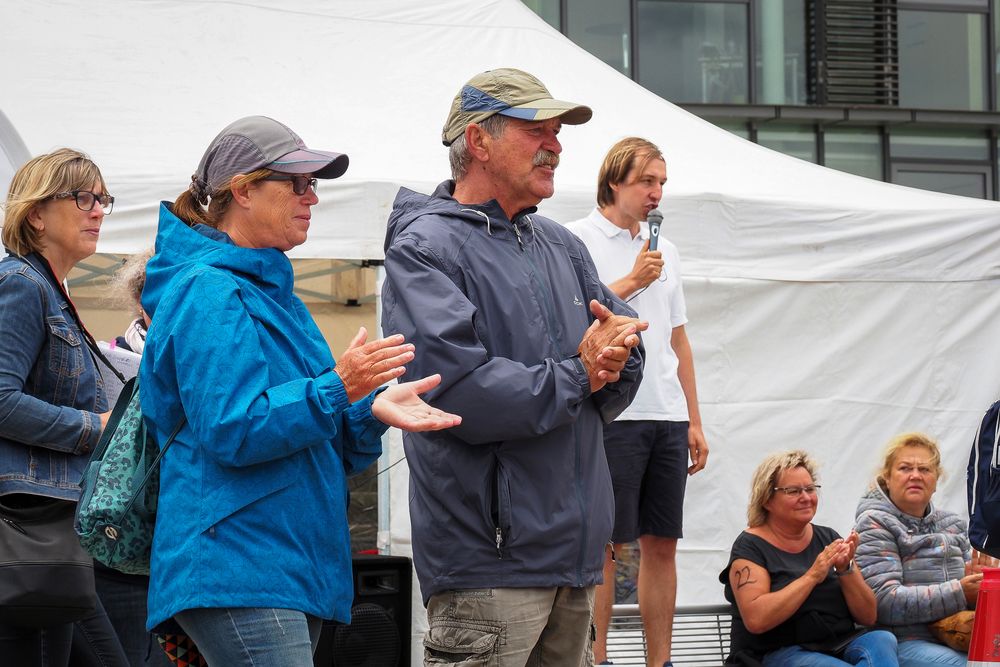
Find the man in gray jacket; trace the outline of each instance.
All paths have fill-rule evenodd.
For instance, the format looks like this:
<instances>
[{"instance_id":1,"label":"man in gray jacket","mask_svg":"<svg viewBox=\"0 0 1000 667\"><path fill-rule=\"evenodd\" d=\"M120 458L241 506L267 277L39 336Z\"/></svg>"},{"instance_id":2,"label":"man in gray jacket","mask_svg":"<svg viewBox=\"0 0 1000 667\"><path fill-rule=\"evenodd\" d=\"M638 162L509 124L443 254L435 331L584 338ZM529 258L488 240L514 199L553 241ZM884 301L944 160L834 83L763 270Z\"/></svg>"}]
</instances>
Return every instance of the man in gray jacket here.
<instances>
[{"instance_id":1,"label":"man in gray jacket","mask_svg":"<svg viewBox=\"0 0 1000 667\"><path fill-rule=\"evenodd\" d=\"M535 214L535 205L553 194L553 176L562 148L556 136L562 124L581 124L592 117L589 107L553 99L539 79L519 70L501 69L474 76L456 96L443 131L443 143L449 147L454 180L444 182L429 196L401 189L389 220L386 243L386 280L383 290L384 330L403 334L417 349L407 374L441 373L442 384L427 395L428 403L463 417L462 425L446 432L403 435L410 472L410 510L415 564L430 625L425 641L425 662L444 663L493 658L505 665L592 665L590 620L594 586L601 581L604 544L609 540L613 521L613 494L602 441L602 425L613 420L633 399L641 377L643 353L638 334L647 324L601 283L585 246L561 225Z\"/></svg>"}]
</instances>

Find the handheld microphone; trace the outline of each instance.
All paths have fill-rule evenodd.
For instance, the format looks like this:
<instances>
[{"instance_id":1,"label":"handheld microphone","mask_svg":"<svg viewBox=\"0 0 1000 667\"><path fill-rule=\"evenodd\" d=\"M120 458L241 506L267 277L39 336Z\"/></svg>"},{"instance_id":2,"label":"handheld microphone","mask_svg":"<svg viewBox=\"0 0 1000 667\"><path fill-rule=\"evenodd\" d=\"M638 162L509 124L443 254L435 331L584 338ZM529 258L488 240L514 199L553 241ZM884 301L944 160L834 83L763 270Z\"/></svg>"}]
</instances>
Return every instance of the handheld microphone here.
<instances>
[{"instance_id":1,"label":"handheld microphone","mask_svg":"<svg viewBox=\"0 0 1000 667\"><path fill-rule=\"evenodd\" d=\"M649 244L648 251L657 251L660 229L663 219L662 213L657 209L652 209L647 215L647 222L649 226Z\"/></svg>"}]
</instances>

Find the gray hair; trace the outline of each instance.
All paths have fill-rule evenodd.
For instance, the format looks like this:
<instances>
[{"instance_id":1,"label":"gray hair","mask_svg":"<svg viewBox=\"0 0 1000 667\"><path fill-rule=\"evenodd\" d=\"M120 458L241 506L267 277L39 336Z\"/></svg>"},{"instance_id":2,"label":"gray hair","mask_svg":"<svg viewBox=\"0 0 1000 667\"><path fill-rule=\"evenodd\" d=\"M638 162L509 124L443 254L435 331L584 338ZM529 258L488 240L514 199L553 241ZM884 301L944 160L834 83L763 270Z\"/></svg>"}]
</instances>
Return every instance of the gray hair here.
<instances>
[{"instance_id":1,"label":"gray hair","mask_svg":"<svg viewBox=\"0 0 1000 667\"><path fill-rule=\"evenodd\" d=\"M153 247L144 251L127 257L111 278L110 287L117 303L131 312L136 316L142 316L141 296L144 286L146 265L154 252Z\"/></svg>"},{"instance_id":2,"label":"gray hair","mask_svg":"<svg viewBox=\"0 0 1000 667\"><path fill-rule=\"evenodd\" d=\"M466 175L468 166L472 158L467 146L464 133L451 143L449 150L449 158L453 180L459 181ZM476 124L493 138L497 138L501 136L509 123L509 117L497 113Z\"/></svg>"}]
</instances>

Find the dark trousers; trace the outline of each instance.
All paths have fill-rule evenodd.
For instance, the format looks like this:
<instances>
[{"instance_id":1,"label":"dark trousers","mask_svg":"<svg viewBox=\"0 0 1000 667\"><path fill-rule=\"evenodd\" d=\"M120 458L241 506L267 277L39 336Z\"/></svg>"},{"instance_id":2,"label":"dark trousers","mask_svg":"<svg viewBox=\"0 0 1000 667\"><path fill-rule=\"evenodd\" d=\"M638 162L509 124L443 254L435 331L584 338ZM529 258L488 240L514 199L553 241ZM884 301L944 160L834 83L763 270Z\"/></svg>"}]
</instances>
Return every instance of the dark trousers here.
<instances>
[{"instance_id":1,"label":"dark trousers","mask_svg":"<svg viewBox=\"0 0 1000 667\"><path fill-rule=\"evenodd\" d=\"M148 577L121 574L95 563L95 580L98 595L106 611L115 632L124 650L131 667L172 667L172 664L151 633L146 630L148 587Z\"/></svg>"},{"instance_id":2,"label":"dark trousers","mask_svg":"<svg viewBox=\"0 0 1000 667\"><path fill-rule=\"evenodd\" d=\"M96 609L90 616L74 623L42 628L26 628L0 624L0 659L4 665L16 665L20 667L129 667L128 661L102 605L98 602Z\"/></svg>"}]
</instances>

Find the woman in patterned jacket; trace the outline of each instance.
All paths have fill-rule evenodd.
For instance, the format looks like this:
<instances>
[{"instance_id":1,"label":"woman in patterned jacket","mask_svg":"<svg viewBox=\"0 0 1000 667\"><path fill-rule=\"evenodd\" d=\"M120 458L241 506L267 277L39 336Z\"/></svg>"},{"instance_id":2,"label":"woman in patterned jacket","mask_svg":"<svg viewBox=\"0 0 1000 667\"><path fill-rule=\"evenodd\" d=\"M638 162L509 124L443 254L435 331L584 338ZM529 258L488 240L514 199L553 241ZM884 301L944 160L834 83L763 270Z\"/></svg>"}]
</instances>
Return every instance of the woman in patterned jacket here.
<instances>
[{"instance_id":1,"label":"woman in patterned jacket","mask_svg":"<svg viewBox=\"0 0 1000 667\"><path fill-rule=\"evenodd\" d=\"M860 537L855 559L866 581L876 593L878 625L894 632L898 640L899 664L904 667L931 665L966 665L967 656L937 642L928 629L928 624L975 605L982 576L981 567L994 564L994 559L972 552L967 534L966 522L955 513L934 507L931 500L941 473L941 457L937 444L923 433L906 433L893 438L887 446L879 473L871 488L858 504L856 530Z\"/></svg>"}]
</instances>

